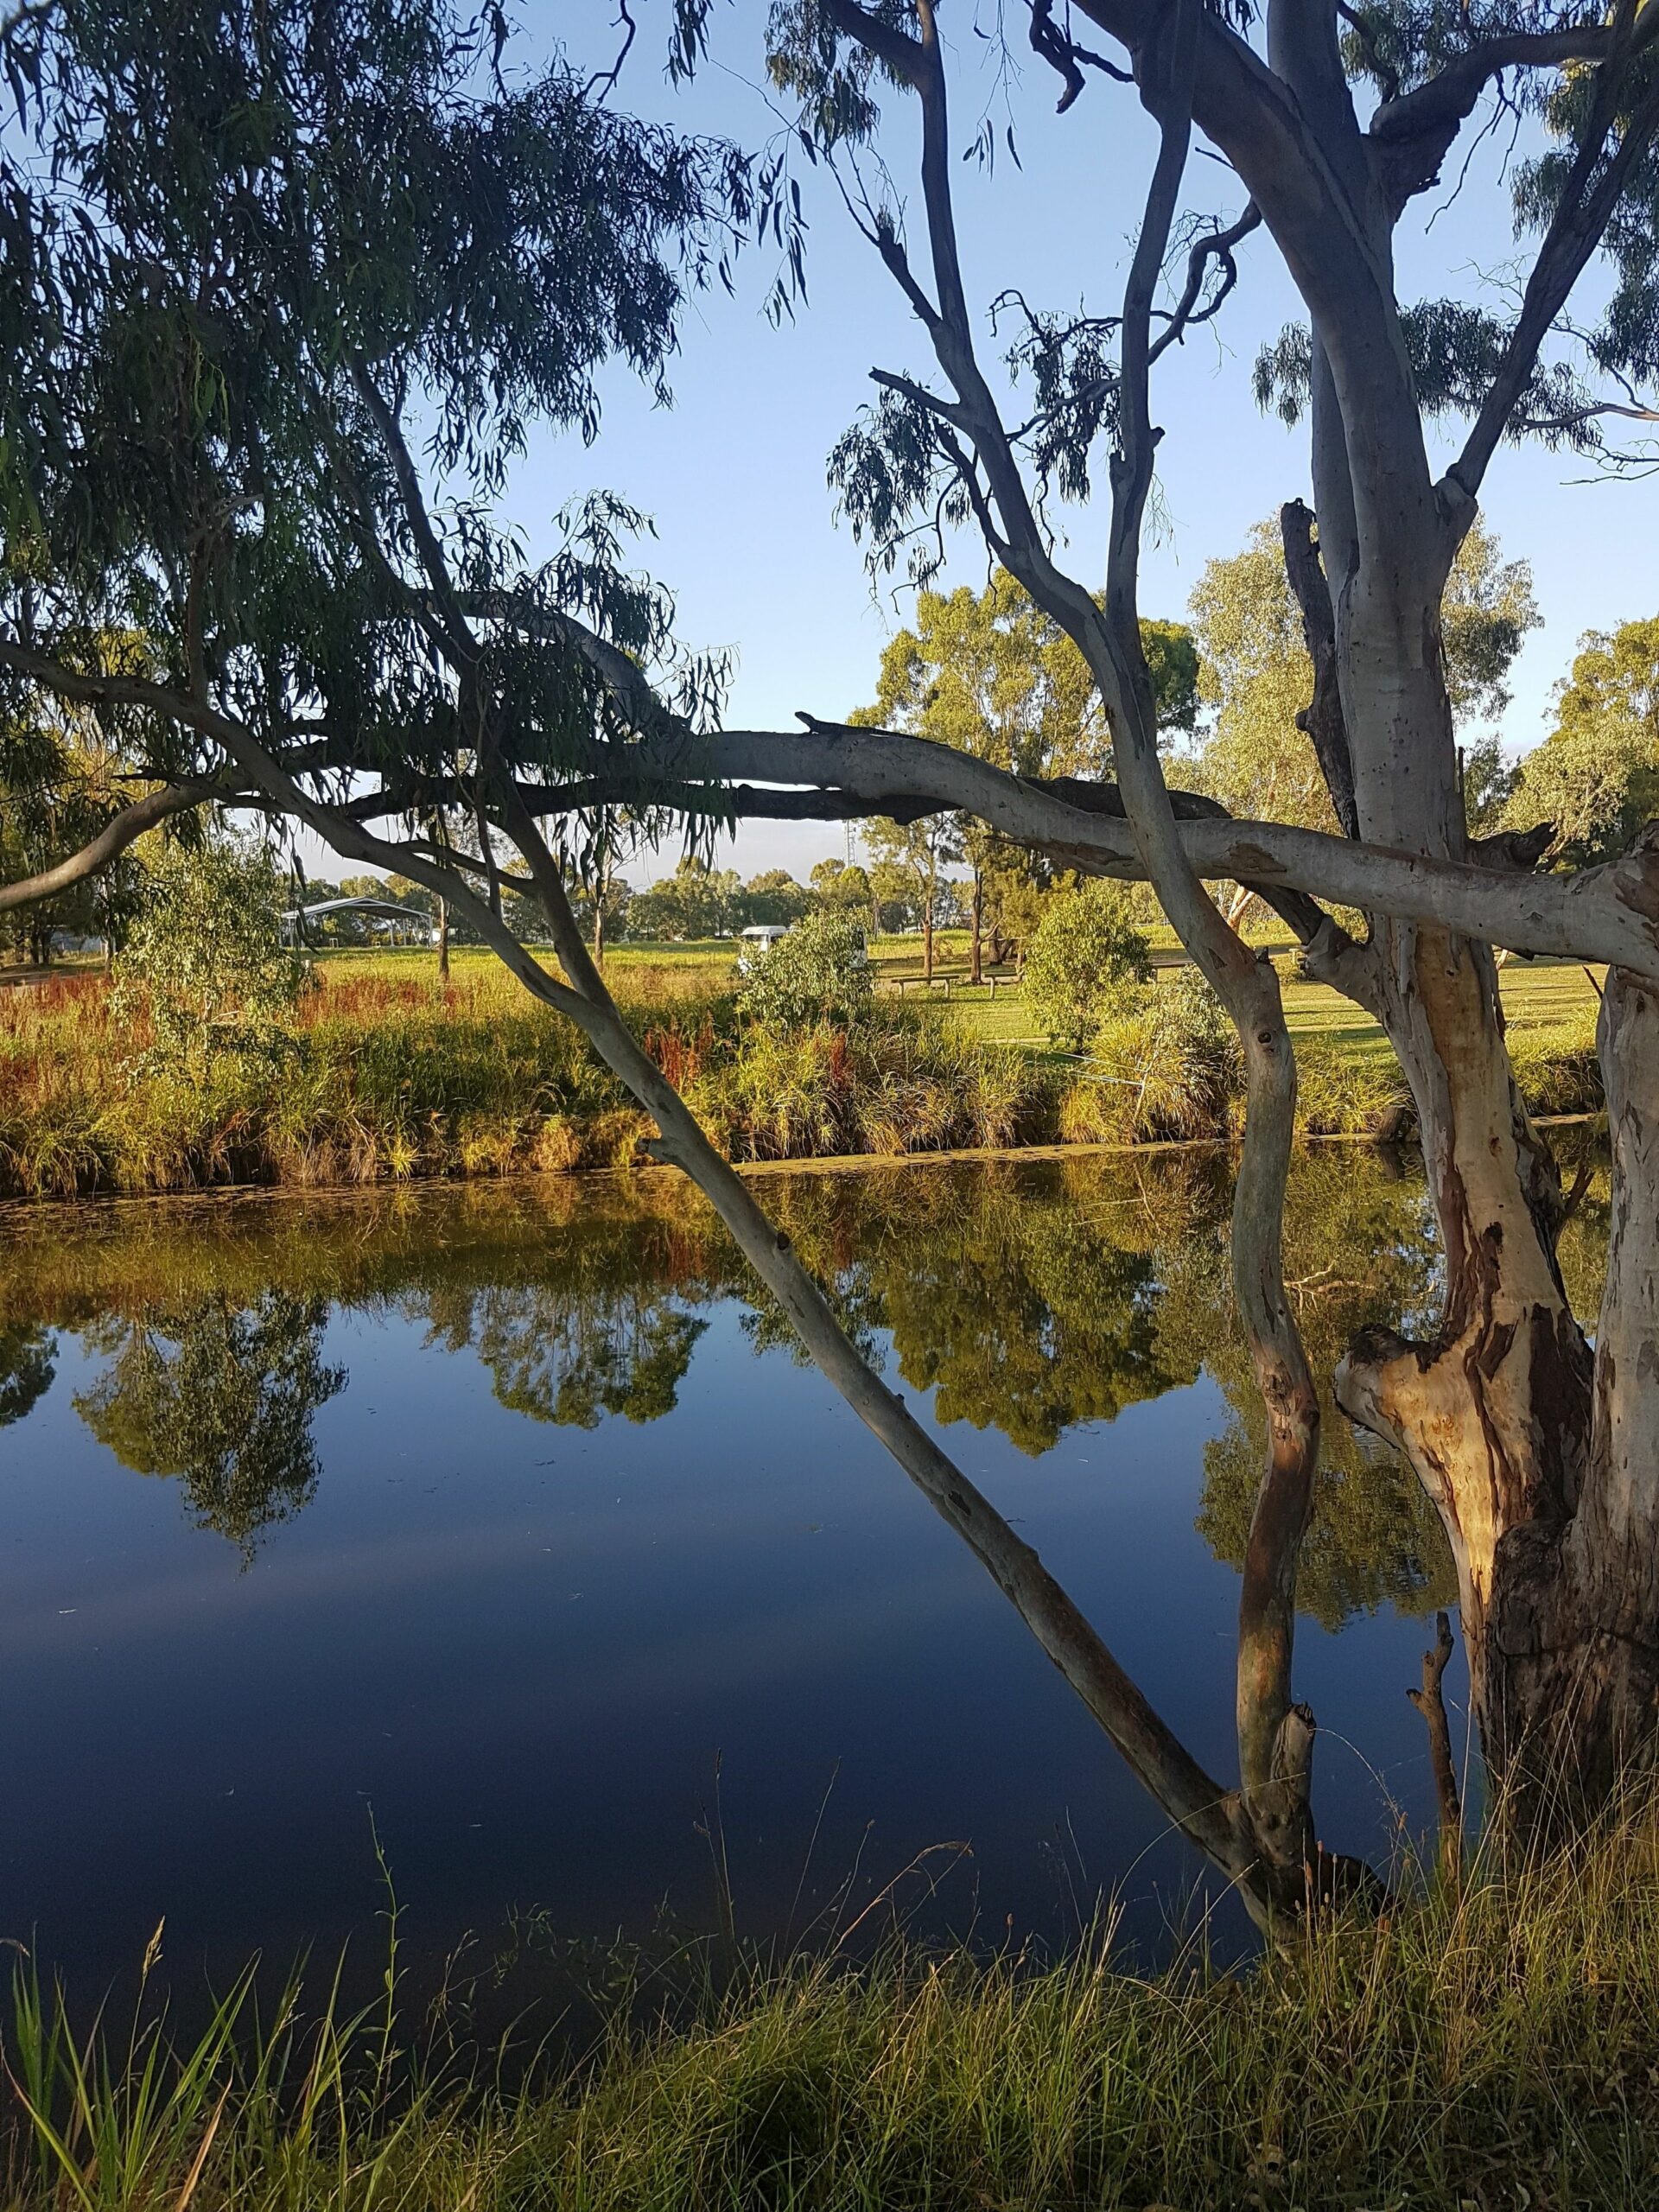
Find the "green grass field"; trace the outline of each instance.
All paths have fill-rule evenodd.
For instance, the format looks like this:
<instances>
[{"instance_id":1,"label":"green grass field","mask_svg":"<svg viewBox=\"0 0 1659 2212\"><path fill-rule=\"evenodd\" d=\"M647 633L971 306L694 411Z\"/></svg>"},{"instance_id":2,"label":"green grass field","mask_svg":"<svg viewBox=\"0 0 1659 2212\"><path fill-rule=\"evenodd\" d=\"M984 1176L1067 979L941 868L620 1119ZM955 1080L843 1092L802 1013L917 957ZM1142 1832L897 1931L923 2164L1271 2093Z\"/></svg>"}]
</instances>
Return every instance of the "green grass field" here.
<instances>
[{"instance_id":1,"label":"green grass field","mask_svg":"<svg viewBox=\"0 0 1659 2212\"><path fill-rule=\"evenodd\" d=\"M933 988L924 989L921 940L918 935L874 938L869 949L880 994L903 994L912 1003L948 1007L968 1034L980 1042L1016 1046L1046 1057L1051 1047L1028 1015L1014 971L995 970L995 987L969 985L967 932L940 931L936 939ZM1512 1035L1576 1027L1593 1019L1604 971L1570 963L1510 960L1500 970L1502 996ZM619 995L677 995L680 991L717 990L730 982L735 950L728 939L624 945L607 953L607 972ZM1294 1035L1313 1037L1365 1060L1385 1058L1389 1049L1376 1023L1329 987L1296 979L1293 955L1278 958L1288 1024ZM435 955L418 950L328 952L321 957L326 969L393 977L435 972ZM454 978L478 980L497 966L493 953L465 947L451 953ZM1173 931L1165 926L1148 931L1155 955L1168 958L1179 950ZM1285 940L1282 929L1248 931L1253 940L1277 945Z\"/></svg>"}]
</instances>

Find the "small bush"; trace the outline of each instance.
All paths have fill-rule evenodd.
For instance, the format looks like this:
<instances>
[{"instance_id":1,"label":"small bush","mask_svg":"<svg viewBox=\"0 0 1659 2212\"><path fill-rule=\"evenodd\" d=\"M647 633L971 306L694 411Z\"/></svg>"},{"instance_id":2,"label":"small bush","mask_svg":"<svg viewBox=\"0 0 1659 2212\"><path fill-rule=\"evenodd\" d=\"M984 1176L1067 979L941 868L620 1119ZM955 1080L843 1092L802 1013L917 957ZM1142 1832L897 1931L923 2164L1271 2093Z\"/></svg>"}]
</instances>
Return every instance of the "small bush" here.
<instances>
[{"instance_id":1,"label":"small bush","mask_svg":"<svg viewBox=\"0 0 1659 2212\"><path fill-rule=\"evenodd\" d=\"M1092 1122L1103 1135L1129 1141L1188 1140L1228 1135L1243 1091L1242 1056L1236 1033L1214 993L1195 967L1175 969L1154 986L1117 995L1120 1009L1102 1027L1093 1041L1088 1087L1106 1093L1090 1110L1085 1096L1069 1095L1062 1122L1070 1141L1082 1141L1081 1129Z\"/></svg>"},{"instance_id":2,"label":"small bush","mask_svg":"<svg viewBox=\"0 0 1659 2212\"><path fill-rule=\"evenodd\" d=\"M744 1012L759 1023L775 1030L797 1029L821 1020L852 1021L870 1004L874 987L861 927L844 914L823 912L809 915L753 960L740 1001Z\"/></svg>"},{"instance_id":3,"label":"small bush","mask_svg":"<svg viewBox=\"0 0 1659 2212\"><path fill-rule=\"evenodd\" d=\"M146 1020L149 1040L134 1063L200 1082L213 1058L232 1056L267 1062L281 1058L290 1040L295 1011L310 978L305 957L283 944L283 880L269 854L217 837L193 849L174 847L151 868L143 905L116 964L111 1012L118 1021Z\"/></svg>"},{"instance_id":4,"label":"small bush","mask_svg":"<svg viewBox=\"0 0 1659 2212\"><path fill-rule=\"evenodd\" d=\"M1295 1039L1298 1075L1297 1126L1303 1134L1317 1135L1375 1135L1396 1125L1402 1112L1410 1108L1410 1094L1399 1064L1391 1052L1357 1052L1319 1038L1304 1036Z\"/></svg>"},{"instance_id":5,"label":"small bush","mask_svg":"<svg viewBox=\"0 0 1659 2212\"><path fill-rule=\"evenodd\" d=\"M1131 925L1128 893L1122 886L1095 880L1071 894L1051 900L1033 939L1023 970L1024 1000L1032 1015L1051 1038L1077 1052L1100 1023L1112 1000L1128 984L1151 982L1149 941Z\"/></svg>"},{"instance_id":6,"label":"small bush","mask_svg":"<svg viewBox=\"0 0 1659 2212\"><path fill-rule=\"evenodd\" d=\"M1516 1079L1529 1111L1537 1115L1561 1115L1602 1111L1605 1100L1596 1045L1596 1023L1592 1015L1580 1021L1512 1031L1507 1041Z\"/></svg>"}]
</instances>

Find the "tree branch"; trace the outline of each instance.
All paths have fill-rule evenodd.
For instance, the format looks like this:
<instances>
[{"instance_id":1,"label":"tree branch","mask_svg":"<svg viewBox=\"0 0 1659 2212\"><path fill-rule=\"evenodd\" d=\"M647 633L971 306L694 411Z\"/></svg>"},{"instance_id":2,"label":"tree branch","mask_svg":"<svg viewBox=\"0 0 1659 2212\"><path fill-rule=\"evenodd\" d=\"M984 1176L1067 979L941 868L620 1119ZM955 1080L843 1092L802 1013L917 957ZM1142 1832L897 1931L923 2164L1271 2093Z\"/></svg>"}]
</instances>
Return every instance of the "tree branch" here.
<instances>
[{"instance_id":1,"label":"tree branch","mask_svg":"<svg viewBox=\"0 0 1659 2212\"><path fill-rule=\"evenodd\" d=\"M1377 154L1391 200L1398 207L1433 184L1448 152L1490 83L1506 68L1558 67L1572 61L1604 61L1612 51L1612 33L1602 12L1593 21L1548 32L1516 32L1479 41L1407 94L1384 99L1372 118L1368 136Z\"/></svg>"},{"instance_id":2,"label":"tree branch","mask_svg":"<svg viewBox=\"0 0 1659 2212\"><path fill-rule=\"evenodd\" d=\"M1154 365L1173 344L1182 342L1188 329L1213 319L1238 281L1233 249L1262 225L1262 214L1254 201L1249 201L1234 224L1197 239L1189 254L1187 277L1181 298L1169 317L1168 325L1149 349L1148 362ZM1201 310L1198 306L1211 260L1220 263L1224 276L1217 292Z\"/></svg>"},{"instance_id":3,"label":"tree branch","mask_svg":"<svg viewBox=\"0 0 1659 2212\"><path fill-rule=\"evenodd\" d=\"M416 468L395 410L382 396L362 356L353 351L348 359L353 384L374 423L392 467L400 498L419 557L442 618L444 632L450 648L463 664L471 664L477 658L477 647L457 594L453 577L429 516Z\"/></svg>"},{"instance_id":4,"label":"tree branch","mask_svg":"<svg viewBox=\"0 0 1659 2212\"><path fill-rule=\"evenodd\" d=\"M1659 131L1659 83L1650 86L1626 122L1617 150L1604 162L1607 133L1616 124L1636 14L1635 0L1619 0L1584 136L1523 294L1522 308L1502 360L1459 454L1444 480L1455 542L1467 528L1484 476L1535 368L1540 347L1601 238L1630 173Z\"/></svg>"},{"instance_id":5,"label":"tree branch","mask_svg":"<svg viewBox=\"0 0 1659 2212\"><path fill-rule=\"evenodd\" d=\"M1407 1689L1408 1699L1425 1719L1439 1812L1441 1865L1446 1878L1454 1881L1460 1869L1462 1848L1462 1809L1443 1689L1443 1675L1455 1649L1447 1613L1437 1612L1435 1647L1422 1656L1422 1688Z\"/></svg>"},{"instance_id":6,"label":"tree branch","mask_svg":"<svg viewBox=\"0 0 1659 2212\"><path fill-rule=\"evenodd\" d=\"M48 898L102 872L141 836L169 818L209 802L226 803L235 795L231 788L208 779L198 779L162 786L124 809L77 852L36 874L0 886L0 912L11 911Z\"/></svg>"},{"instance_id":7,"label":"tree branch","mask_svg":"<svg viewBox=\"0 0 1659 2212\"><path fill-rule=\"evenodd\" d=\"M1469 862L1434 859L1276 823L1198 816L1181 822L1182 843L1199 875L1283 890L1407 919L1440 923L1459 934L1522 951L1620 966L1659 979L1659 864L1644 854L1567 876L1499 874ZM1135 877L1144 870L1122 818L1002 771L969 755L906 734L815 721L806 732L725 731L702 736L653 700L660 735L615 747L594 739L581 764L595 773L619 773L641 796L690 780L707 792L751 779L761 784L823 786L890 810L894 800L924 799L943 810L970 812L1014 841L1115 876ZM145 678L92 674L0 637L0 665L70 700L137 704L224 745L228 729L245 734L219 711ZM359 765L337 757L286 763L291 773ZM404 810L395 794L385 810Z\"/></svg>"}]
</instances>

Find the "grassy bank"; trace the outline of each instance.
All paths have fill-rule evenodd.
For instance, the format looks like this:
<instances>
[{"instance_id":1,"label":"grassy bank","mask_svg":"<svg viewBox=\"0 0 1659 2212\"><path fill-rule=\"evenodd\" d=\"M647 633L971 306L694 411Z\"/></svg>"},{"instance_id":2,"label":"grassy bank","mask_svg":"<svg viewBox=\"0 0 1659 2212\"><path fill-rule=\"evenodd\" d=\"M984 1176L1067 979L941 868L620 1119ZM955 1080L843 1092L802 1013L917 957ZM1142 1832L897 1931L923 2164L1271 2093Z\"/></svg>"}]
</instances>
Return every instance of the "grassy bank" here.
<instances>
[{"instance_id":1,"label":"grassy bank","mask_svg":"<svg viewBox=\"0 0 1659 2212\"><path fill-rule=\"evenodd\" d=\"M448 985L438 985L429 955L330 957L302 1007L289 1046L276 1065L221 1057L194 1081L144 1068L143 1028L115 1020L102 976L87 973L0 993L0 1193L32 1197L164 1191L250 1182L308 1185L625 1166L651 1127L569 1025L532 1004L488 955L460 956ZM1012 992L925 1004L880 993L868 1018L847 1033L825 1026L781 1037L745 1021L734 997L729 954L688 947L669 957L621 952L611 963L612 984L639 1035L684 1091L717 1146L740 1161L1206 1136L1228 1132L1232 1094L1193 1094L1177 1067L1150 1065L1132 1032L1094 1058L1074 1059L1005 1033L1027 1019ZM1301 1070L1301 1120L1308 1134L1374 1133L1396 1122L1406 1095L1393 1055L1330 993L1298 984L1290 990ZM1506 976L1517 1063L1529 1103L1542 1113L1592 1110L1601 1102L1593 1049L1593 992L1580 969L1515 969ZM904 955L881 945L877 962L888 978Z\"/></svg>"},{"instance_id":2,"label":"grassy bank","mask_svg":"<svg viewBox=\"0 0 1659 2212\"><path fill-rule=\"evenodd\" d=\"M403 2036L379 2006L354 2023L279 2018L256 2035L251 2000L233 1995L200 2044L165 2055L148 2038L99 2061L24 1984L5 2052L14 2088L6 2201L13 2212L80 2206L87 2212L1116 2212L1443 2208L1445 2212L1628 2212L1659 2190L1659 1834L1649 1813L1539 1871L1477 1866L1463 1888L1363 1926L1331 1927L1238 1975L1206 1971L1201 1961L1139 1975L1095 1945L1059 1965L892 1951L856 1968L835 1959L715 1972L711 1955L682 1953L669 1970L635 1971L587 2052L531 2063L512 2088L453 2058L410 2070L389 2061Z\"/></svg>"}]
</instances>

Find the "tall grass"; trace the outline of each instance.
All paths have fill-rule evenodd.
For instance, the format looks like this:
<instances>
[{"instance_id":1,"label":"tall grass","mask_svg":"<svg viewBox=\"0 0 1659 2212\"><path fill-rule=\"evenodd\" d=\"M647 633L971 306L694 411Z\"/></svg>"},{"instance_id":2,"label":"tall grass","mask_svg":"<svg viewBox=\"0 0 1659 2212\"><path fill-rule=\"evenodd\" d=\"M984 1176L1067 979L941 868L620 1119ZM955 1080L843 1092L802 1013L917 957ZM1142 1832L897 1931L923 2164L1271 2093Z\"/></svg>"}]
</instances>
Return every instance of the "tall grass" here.
<instances>
[{"instance_id":1,"label":"tall grass","mask_svg":"<svg viewBox=\"0 0 1659 2212\"><path fill-rule=\"evenodd\" d=\"M365 963L329 964L302 1005L279 1065L221 1055L198 1081L139 1063L149 1039L141 1024L118 1022L99 977L0 993L0 1190L29 1197L165 1191L252 1182L308 1185L628 1165L652 1125L569 1022L531 1003L503 970L478 967L446 985ZM933 1012L884 1001L845 1032L823 1023L785 1036L742 1020L734 998L691 967L634 963L614 978L624 1012L722 1148L739 1160L1007 1144L1055 1134L1054 1076L1038 1060L968 1039Z\"/></svg>"},{"instance_id":2,"label":"tall grass","mask_svg":"<svg viewBox=\"0 0 1659 2212\"><path fill-rule=\"evenodd\" d=\"M515 2069L398 2056L399 2022L382 2005L346 2018L332 2003L308 2025L292 1991L262 2025L245 1977L200 2035L174 2045L155 2024L126 2037L73 2031L62 1999L21 1974L4 2054L12 2102L4 2189L10 2212L788 2212L1240 2208L1627 2212L1659 2197L1659 1829L1648 1802L1554 1859L1510 1865L1491 1849L1462 1878L1368 1923L1324 1923L1239 1973L1217 1972L1195 1950L1160 1973L1138 1973L1096 1939L1058 1963L892 1948L864 1964L799 1955L689 1974L677 1990L635 1978L584 2050L550 2044Z\"/></svg>"},{"instance_id":3,"label":"tall grass","mask_svg":"<svg viewBox=\"0 0 1659 2212\"><path fill-rule=\"evenodd\" d=\"M461 962L448 987L401 963L372 957L324 963L278 1068L222 1056L199 1083L137 1064L149 1040L142 1024L117 1020L102 977L84 975L0 993L0 1193L35 1197L162 1192L253 1182L309 1186L626 1166L652 1126L568 1021L531 1004L497 963ZM1240 1103L1236 1056L1185 1050L1145 1010L1107 1026L1083 1062L983 1040L952 1014L883 998L847 1030L823 1023L784 1034L743 1020L723 975L704 961L636 960L613 967L613 983L627 1016L722 1150L736 1160L1224 1136L1236 1133ZM1298 1038L1301 1126L1307 1135L1375 1134L1397 1125L1408 1096L1394 1057L1306 1033ZM1588 1018L1516 1029L1510 1045L1527 1103L1539 1113L1596 1110L1602 1096Z\"/></svg>"}]
</instances>

